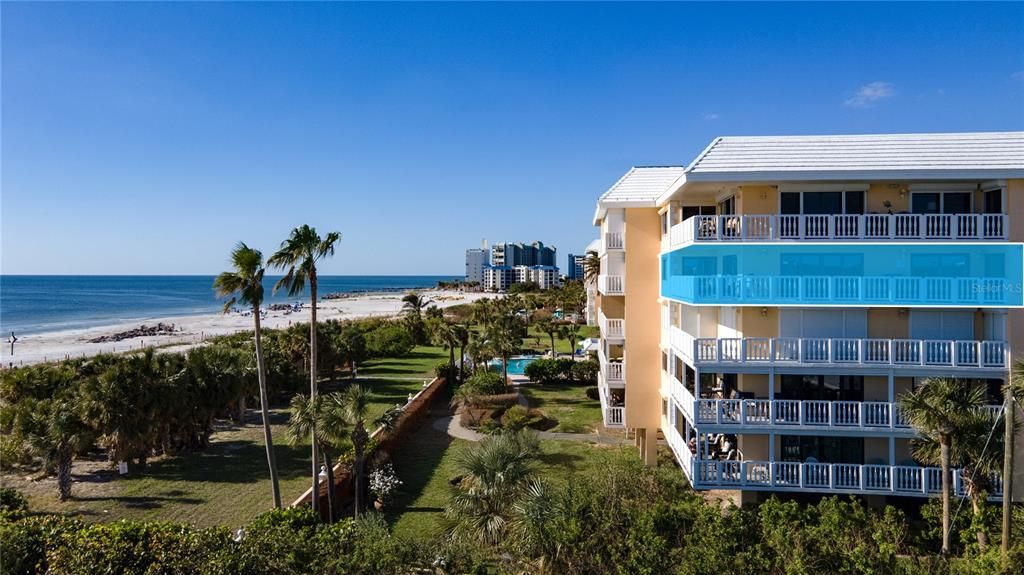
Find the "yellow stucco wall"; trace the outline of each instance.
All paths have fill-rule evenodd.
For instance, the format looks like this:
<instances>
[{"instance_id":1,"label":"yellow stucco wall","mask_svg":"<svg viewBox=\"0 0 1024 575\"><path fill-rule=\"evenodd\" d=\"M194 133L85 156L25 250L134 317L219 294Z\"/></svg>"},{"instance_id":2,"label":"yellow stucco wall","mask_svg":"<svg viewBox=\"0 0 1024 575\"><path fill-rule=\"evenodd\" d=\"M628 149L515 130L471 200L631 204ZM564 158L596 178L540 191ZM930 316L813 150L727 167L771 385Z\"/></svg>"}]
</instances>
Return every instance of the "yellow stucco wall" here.
<instances>
[{"instance_id":1,"label":"yellow stucco wall","mask_svg":"<svg viewBox=\"0 0 1024 575\"><path fill-rule=\"evenodd\" d=\"M748 185L746 186L741 186L737 194L737 213L742 214L777 214L779 202L777 186L757 185Z\"/></svg>"},{"instance_id":2,"label":"yellow stucco wall","mask_svg":"<svg viewBox=\"0 0 1024 575\"><path fill-rule=\"evenodd\" d=\"M1024 242L1024 180L1009 180L1004 200L1004 206L1008 215L1009 223L1009 240L1013 242ZM1008 313L1008 340L1010 344L1012 357L1016 358L1024 357L1024 309L1011 309Z\"/></svg>"},{"instance_id":3,"label":"yellow stucco wall","mask_svg":"<svg viewBox=\"0 0 1024 575\"><path fill-rule=\"evenodd\" d=\"M606 317L617 319L625 319L624 314L624 297L620 296L603 296L600 302L601 308Z\"/></svg>"},{"instance_id":4,"label":"yellow stucco wall","mask_svg":"<svg viewBox=\"0 0 1024 575\"><path fill-rule=\"evenodd\" d=\"M778 337L779 311L777 307L754 307L743 307L737 309L739 328L743 337ZM762 309L767 313L762 317Z\"/></svg>"},{"instance_id":5,"label":"yellow stucco wall","mask_svg":"<svg viewBox=\"0 0 1024 575\"><path fill-rule=\"evenodd\" d=\"M891 209L894 214L903 211L909 211L910 197L909 190L901 198L900 194L900 189L906 190L905 184L897 183L874 183L869 186L866 199L868 213L878 213L883 214L889 211L884 205L885 200L890 201L892 205Z\"/></svg>"},{"instance_id":6,"label":"yellow stucco wall","mask_svg":"<svg viewBox=\"0 0 1024 575\"><path fill-rule=\"evenodd\" d=\"M627 320L628 337L625 352L626 365L625 370L626 387L625 402L627 424L632 428L644 428L657 429L660 423L660 318L658 261L660 242L660 224L657 210L650 208L631 208L625 210L626 233L629 238L625 264L625 283L624 316Z\"/></svg>"},{"instance_id":7,"label":"yellow stucco wall","mask_svg":"<svg viewBox=\"0 0 1024 575\"><path fill-rule=\"evenodd\" d=\"M864 462L867 464L889 464L888 442L888 438L869 437L864 439Z\"/></svg>"},{"instance_id":8,"label":"yellow stucco wall","mask_svg":"<svg viewBox=\"0 0 1024 575\"><path fill-rule=\"evenodd\" d=\"M888 401L888 376L864 376L864 401Z\"/></svg>"},{"instance_id":9,"label":"yellow stucco wall","mask_svg":"<svg viewBox=\"0 0 1024 575\"><path fill-rule=\"evenodd\" d=\"M909 312L901 316L899 308L868 308L867 315L868 338L905 339L909 337Z\"/></svg>"},{"instance_id":10,"label":"yellow stucco wall","mask_svg":"<svg viewBox=\"0 0 1024 575\"><path fill-rule=\"evenodd\" d=\"M766 461L769 460L769 452L770 444L768 435L743 434L738 436L739 448L742 452L745 459L750 460ZM779 440L776 436L776 443L778 444Z\"/></svg>"},{"instance_id":11,"label":"yellow stucco wall","mask_svg":"<svg viewBox=\"0 0 1024 575\"><path fill-rule=\"evenodd\" d=\"M766 398L770 395L768 391L769 385L769 378L768 374L740 374L738 377L738 389L741 391L753 392L757 398Z\"/></svg>"}]
</instances>

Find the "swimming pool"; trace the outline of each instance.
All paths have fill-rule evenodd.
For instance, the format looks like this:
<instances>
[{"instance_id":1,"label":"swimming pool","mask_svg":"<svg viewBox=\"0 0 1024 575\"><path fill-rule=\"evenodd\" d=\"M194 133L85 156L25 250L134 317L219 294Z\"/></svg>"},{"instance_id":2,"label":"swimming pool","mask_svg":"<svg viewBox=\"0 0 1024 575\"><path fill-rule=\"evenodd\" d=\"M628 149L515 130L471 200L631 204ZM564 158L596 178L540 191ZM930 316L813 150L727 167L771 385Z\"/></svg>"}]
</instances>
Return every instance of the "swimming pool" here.
<instances>
[{"instance_id":1,"label":"swimming pool","mask_svg":"<svg viewBox=\"0 0 1024 575\"><path fill-rule=\"evenodd\" d=\"M526 366L538 358L535 356L519 356L517 357L510 357L508 360L508 373L511 375L524 375ZM493 368L500 371L502 368L502 361L499 357L490 361L489 365Z\"/></svg>"}]
</instances>

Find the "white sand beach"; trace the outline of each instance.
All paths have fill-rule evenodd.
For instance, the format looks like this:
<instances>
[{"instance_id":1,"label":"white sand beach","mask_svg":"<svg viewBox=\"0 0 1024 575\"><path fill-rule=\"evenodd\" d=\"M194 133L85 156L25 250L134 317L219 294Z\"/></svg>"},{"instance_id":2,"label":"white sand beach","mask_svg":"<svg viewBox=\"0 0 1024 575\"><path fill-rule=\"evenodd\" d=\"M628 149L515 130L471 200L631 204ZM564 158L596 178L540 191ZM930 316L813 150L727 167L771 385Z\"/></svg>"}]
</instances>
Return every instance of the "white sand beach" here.
<instances>
[{"instance_id":1,"label":"white sand beach","mask_svg":"<svg viewBox=\"0 0 1024 575\"><path fill-rule=\"evenodd\" d=\"M183 350L200 343L204 338L253 329L252 317L238 313L213 313L209 314L151 318L83 329L19 336L12 357L9 343L4 342L0 351L0 361L5 368L76 357L84 357L106 352L122 352L145 347L159 346L163 350ZM318 321L333 319L353 319L371 317L392 317L401 313L403 292L361 293L340 299L322 300L318 303ZM158 323L173 324L176 332L167 335L136 337L116 342L90 343L90 339L131 330L143 325L152 326ZM485 293L462 293L457 290L416 290L442 308L495 296ZM262 323L264 328L284 328L295 322L309 322L309 303L305 302L300 312L269 311Z\"/></svg>"}]
</instances>

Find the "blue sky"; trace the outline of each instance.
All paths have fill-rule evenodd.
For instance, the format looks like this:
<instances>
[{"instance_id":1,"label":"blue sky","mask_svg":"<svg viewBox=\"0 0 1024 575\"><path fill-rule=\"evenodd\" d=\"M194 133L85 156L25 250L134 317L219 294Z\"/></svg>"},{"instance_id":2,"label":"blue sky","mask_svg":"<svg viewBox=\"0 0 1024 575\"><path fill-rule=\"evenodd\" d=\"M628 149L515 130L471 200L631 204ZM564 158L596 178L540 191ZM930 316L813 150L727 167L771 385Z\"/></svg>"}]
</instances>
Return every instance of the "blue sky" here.
<instances>
[{"instance_id":1,"label":"blue sky","mask_svg":"<svg viewBox=\"0 0 1024 575\"><path fill-rule=\"evenodd\" d=\"M304 223L344 233L337 256L322 266L322 274L460 274L465 249L488 240L541 240L558 246L560 263L596 235L590 221L596 197L632 165L685 164L717 135L992 130L1024 130L1024 5L598 4L4 4L2 10L2 161L0 210L2 273L157 274L217 273L238 239L271 252L292 227Z\"/></svg>"}]
</instances>

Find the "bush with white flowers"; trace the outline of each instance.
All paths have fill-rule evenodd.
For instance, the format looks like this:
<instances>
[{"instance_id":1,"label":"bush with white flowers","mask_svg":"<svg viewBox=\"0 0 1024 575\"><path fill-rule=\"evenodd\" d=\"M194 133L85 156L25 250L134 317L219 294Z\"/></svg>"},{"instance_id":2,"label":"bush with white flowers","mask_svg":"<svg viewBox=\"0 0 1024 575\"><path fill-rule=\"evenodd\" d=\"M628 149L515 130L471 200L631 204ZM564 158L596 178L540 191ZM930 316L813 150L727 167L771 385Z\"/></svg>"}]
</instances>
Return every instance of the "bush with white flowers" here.
<instances>
[{"instance_id":1,"label":"bush with white flowers","mask_svg":"<svg viewBox=\"0 0 1024 575\"><path fill-rule=\"evenodd\" d=\"M398 478L391 463L387 463L370 473L369 480L370 492L382 503L387 503L391 498L402 483Z\"/></svg>"}]
</instances>

